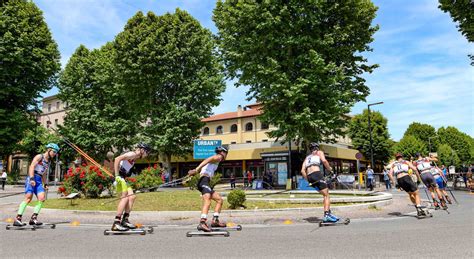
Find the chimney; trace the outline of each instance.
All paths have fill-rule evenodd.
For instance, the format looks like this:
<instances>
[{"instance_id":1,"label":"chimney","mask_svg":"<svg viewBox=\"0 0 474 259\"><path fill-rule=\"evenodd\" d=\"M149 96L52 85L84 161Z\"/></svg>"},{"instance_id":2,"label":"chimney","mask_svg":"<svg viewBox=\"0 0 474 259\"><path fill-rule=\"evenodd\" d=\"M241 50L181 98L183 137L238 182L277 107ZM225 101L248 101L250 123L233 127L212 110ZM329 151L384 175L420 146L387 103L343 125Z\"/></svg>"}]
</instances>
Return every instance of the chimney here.
<instances>
[{"instance_id":1,"label":"chimney","mask_svg":"<svg viewBox=\"0 0 474 259\"><path fill-rule=\"evenodd\" d=\"M242 116L242 106L240 105L238 105L237 110L237 116L240 117Z\"/></svg>"}]
</instances>

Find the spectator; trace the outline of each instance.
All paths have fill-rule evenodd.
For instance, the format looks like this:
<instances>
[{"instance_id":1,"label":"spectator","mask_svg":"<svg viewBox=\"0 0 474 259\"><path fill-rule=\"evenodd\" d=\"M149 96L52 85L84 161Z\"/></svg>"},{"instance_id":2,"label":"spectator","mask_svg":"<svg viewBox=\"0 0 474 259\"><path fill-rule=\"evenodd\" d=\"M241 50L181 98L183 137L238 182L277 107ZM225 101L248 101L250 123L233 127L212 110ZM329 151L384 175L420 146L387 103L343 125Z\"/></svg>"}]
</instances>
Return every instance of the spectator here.
<instances>
[{"instance_id":1,"label":"spectator","mask_svg":"<svg viewBox=\"0 0 474 259\"><path fill-rule=\"evenodd\" d=\"M234 173L232 172L230 175L230 179L231 189L237 188L236 187L236 178Z\"/></svg>"},{"instance_id":2,"label":"spectator","mask_svg":"<svg viewBox=\"0 0 474 259\"><path fill-rule=\"evenodd\" d=\"M166 183L169 182L170 178L170 173L166 167L164 169L165 173L164 174L165 181Z\"/></svg>"},{"instance_id":3,"label":"spectator","mask_svg":"<svg viewBox=\"0 0 474 259\"><path fill-rule=\"evenodd\" d=\"M2 190L5 190L5 184L7 180L7 176L6 169L3 169L3 171L1 175L0 179L2 186Z\"/></svg>"},{"instance_id":4,"label":"spectator","mask_svg":"<svg viewBox=\"0 0 474 259\"><path fill-rule=\"evenodd\" d=\"M390 190L392 187L391 188L391 183L390 179L388 175L388 170L385 168L384 167L383 174L383 178L386 186L386 190Z\"/></svg>"},{"instance_id":5,"label":"spectator","mask_svg":"<svg viewBox=\"0 0 474 259\"><path fill-rule=\"evenodd\" d=\"M248 171L247 174L248 186L252 186L252 182L253 174L251 171Z\"/></svg>"},{"instance_id":6,"label":"spectator","mask_svg":"<svg viewBox=\"0 0 474 259\"><path fill-rule=\"evenodd\" d=\"M367 188L371 191L373 191L374 172L371 168L370 164L369 166L368 164L366 172L367 182Z\"/></svg>"}]
</instances>

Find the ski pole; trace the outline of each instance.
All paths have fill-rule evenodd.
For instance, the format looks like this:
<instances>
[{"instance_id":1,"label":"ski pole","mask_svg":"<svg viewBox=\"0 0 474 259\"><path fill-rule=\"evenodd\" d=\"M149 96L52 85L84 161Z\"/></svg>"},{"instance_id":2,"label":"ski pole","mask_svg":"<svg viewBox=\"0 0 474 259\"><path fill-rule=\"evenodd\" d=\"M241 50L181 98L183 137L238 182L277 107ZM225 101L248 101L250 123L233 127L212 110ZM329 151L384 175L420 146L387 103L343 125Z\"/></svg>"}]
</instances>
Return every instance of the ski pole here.
<instances>
[{"instance_id":1,"label":"ski pole","mask_svg":"<svg viewBox=\"0 0 474 259\"><path fill-rule=\"evenodd\" d=\"M113 176L113 174L108 171L108 170L104 168L97 162L93 159L86 153L82 150L76 145L69 141L67 138L63 137L62 137L64 142L72 148L77 152L83 156L90 162L96 166L110 176L114 177Z\"/></svg>"},{"instance_id":2,"label":"ski pole","mask_svg":"<svg viewBox=\"0 0 474 259\"><path fill-rule=\"evenodd\" d=\"M106 202L101 203L101 205L103 205L114 202L121 199L125 198L148 191L154 189L156 189L168 186L180 182L178 181L182 181L188 177L190 176L186 176L169 182L168 183L164 183L160 185L147 188L145 188L138 190L134 193L133 194L129 194L125 196L117 198L114 199Z\"/></svg>"},{"instance_id":3,"label":"ski pole","mask_svg":"<svg viewBox=\"0 0 474 259\"><path fill-rule=\"evenodd\" d=\"M448 181L447 180L444 176L442 172L439 174L443 177L443 181L445 181L446 187L446 188L450 193L453 199L456 203L458 206L459 204L453 193L451 189L448 185ZM436 167L438 168L438 167L435 161L433 161Z\"/></svg>"}]
</instances>

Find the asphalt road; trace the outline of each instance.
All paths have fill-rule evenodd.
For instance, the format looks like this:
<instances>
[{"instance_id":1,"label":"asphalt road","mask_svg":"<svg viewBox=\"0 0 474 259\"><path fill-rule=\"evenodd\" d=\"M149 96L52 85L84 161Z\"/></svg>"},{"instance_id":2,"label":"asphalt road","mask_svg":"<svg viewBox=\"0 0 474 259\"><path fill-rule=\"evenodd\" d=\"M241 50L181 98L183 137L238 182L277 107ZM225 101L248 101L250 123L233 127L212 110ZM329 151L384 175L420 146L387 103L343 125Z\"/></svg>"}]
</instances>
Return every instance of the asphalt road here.
<instances>
[{"instance_id":1,"label":"asphalt road","mask_svg":"<svg viewBox=\"0 0 474 259\"><path fill-rule=\"evenodd\" d=\"M444 211L433 211L434 218L419 219L407 214L398 215L394 214L387 218L356 219L346 226L333 226L319 228L317 223L312 223L285 225L281 224L265 225L244 225L242 231L232 231L230 237L186 237L186 231L195 230L195 226L161 226L155 229L155 233L143 236L139 235L104 236L103 231L111 226L99 225L83 225L75 227L68 225L58 225L57 229L21 230L5 230L4 225L0 225L0 257L5 258L64 258L68 257L95 258L211 258L369 258L473 258L474 245L473 230L474 195L457 192L457 197L461 205L451 205L449 214Z\"/></svg>"}]
</instances>

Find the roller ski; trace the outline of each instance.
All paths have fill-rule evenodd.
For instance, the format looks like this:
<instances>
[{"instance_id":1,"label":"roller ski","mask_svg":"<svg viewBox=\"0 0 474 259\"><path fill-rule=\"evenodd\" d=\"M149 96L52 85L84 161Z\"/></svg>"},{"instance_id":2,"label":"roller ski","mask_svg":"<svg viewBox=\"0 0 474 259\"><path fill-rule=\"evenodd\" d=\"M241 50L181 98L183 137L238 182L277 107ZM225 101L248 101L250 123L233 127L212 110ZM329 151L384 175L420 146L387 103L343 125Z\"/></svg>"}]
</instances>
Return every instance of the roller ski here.
<instances>
[{"instance_id":1,"label":"roller ski","mask_svg":"<svg viewBox=\"0 0 474 259\"><path fill-rule=\"evenodd\" d=\"M325 226L343 225L347 225L350 223L350 219L348 218L342 219L336 216L329 211L327 214L326 212L323 219L319 224L320 227Z\"/></svg>"},{"instance_id":2,"label":"roller ski","mask_svg":"<svg viewBox=\"0 0 474 259\"><path fill-rule=\"evenodd\" d=\"M137 228L136 229L140 230L144 230L149 234L153 233L154 231L154 227L157 227L153 225L143 225L137 224Z\"/></svg>"},{"instance_id":3,"label":"roller ski","mask_svg":"<svg viewBox=\"0 0 474 259\"><path fill-rule=\"evenodd\" d=\"M115 222L110 230L104 230L104 235L123 235L134 234L145 235L147 231L143 229L139 229L135 228L136 229L130 229L117 222Z\"/></svg>"},{"instance_id":4,"label":"roller ski","mask_svg":"<svg viewBox=\"0 0 474 259\"><path fill-rule=\"evenodd\" d=\"M197 231L190 231L186 233L187 238L188 237L197 236L220 236L229 237L230 235L228 231L222 229L223 227L224 229L226 225L222 223L218 222L213 222L210 228L207 224L206 221L201 220L201 221L197 227Z\"/></svg>"},{"instance_id":5,"label":"roller ski","mask_svg":"<svg viewBox=\"0 0 474 259\"><path fill-rule=\"evenodd\" d=\"M237 225L235 226L218 227L212 227L211 225L211 231L240 231L242 230L242 226L241 225Z\"/></svg>"},{"instance_id":6,"label":"roller ski","mask_svg":"<svg viewBox=\"0 0 474 259\"><path fill-rule=\"evenodd\" d=\"M423 206L415 206L417 210L417 217L418 219L429 218L433 217L433 213L432 215L427 208Z\"/></svg>"},{"instance_id":7,"label":"roller ski","mask_svg":"<svg viewBox=\"0 0 474 259\"><path fill-rule=\"evenodd\" d=\"M26 223L21 221L21 220L22 219L17 217L14 221L13 224L7 224L6 226L6 230L22 230L26 229L37 230L34 228L30 225Z\"/></svg>"}]
</instances>

